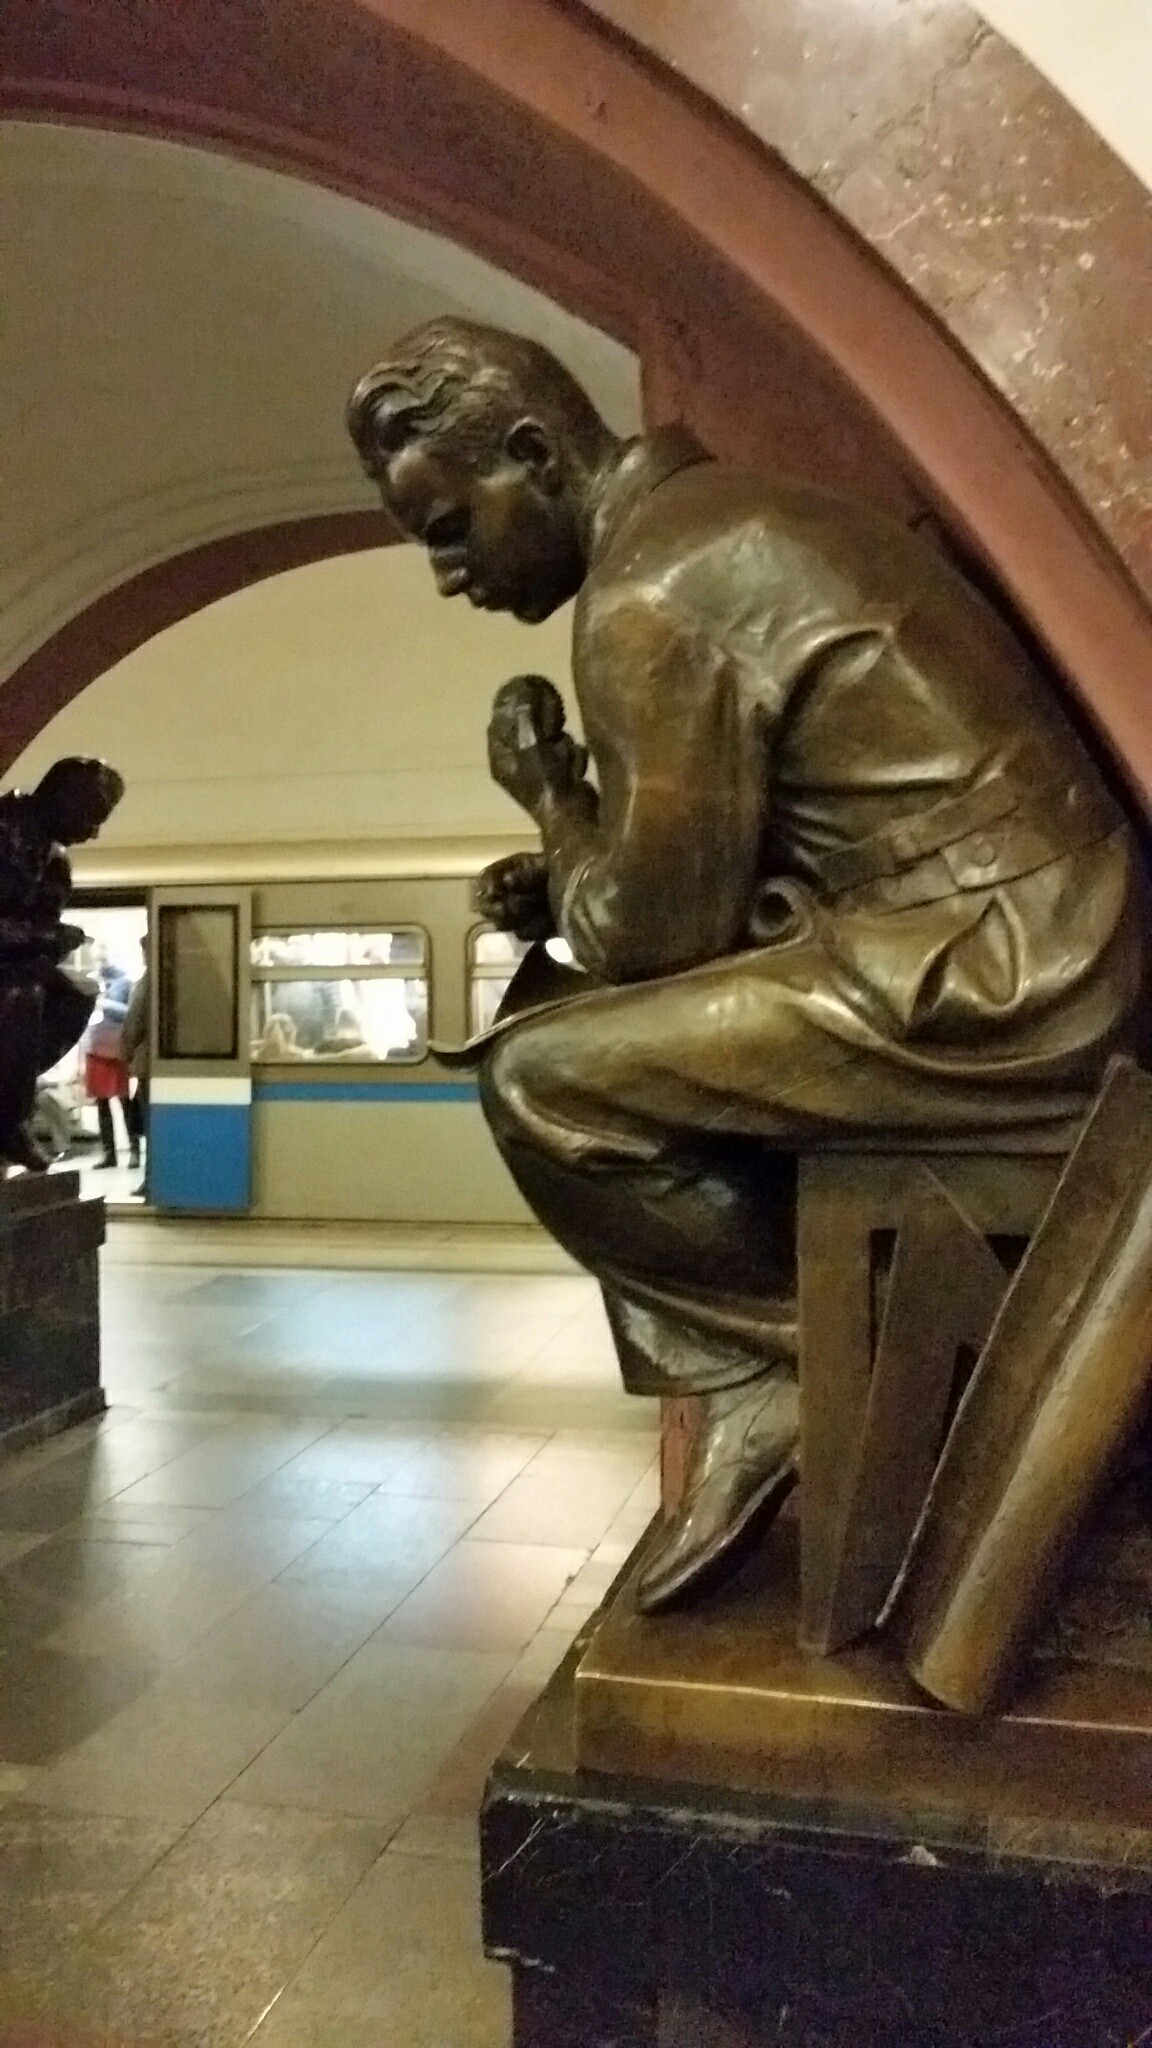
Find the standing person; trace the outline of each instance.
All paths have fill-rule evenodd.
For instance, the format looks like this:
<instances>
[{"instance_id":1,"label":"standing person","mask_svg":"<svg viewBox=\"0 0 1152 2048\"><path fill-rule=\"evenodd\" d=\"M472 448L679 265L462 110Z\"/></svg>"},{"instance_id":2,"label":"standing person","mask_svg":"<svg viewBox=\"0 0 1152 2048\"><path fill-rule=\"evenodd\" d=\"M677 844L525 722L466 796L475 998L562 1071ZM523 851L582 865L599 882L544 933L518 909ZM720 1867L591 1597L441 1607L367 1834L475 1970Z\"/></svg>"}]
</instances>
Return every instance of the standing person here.
<instances>
[{"instance_id":1,"label":"standing person","mask_svg":"<svg viewBox=\"0 0 1152 2048\"><path fill-rule=\"evenodd\" d=\"M131 1192L133 1198L149 1199L150 1154L147 1148L150 1068L149 1008L149 977L147 963L148 938L145 933L140 942L144 961L143 971L132 990L122 1028L122 1052L136 1086L131 1101L136 1136L135 1159L138 1163L140 1142L145 1146L143 1179Z\"/></svg>"},{"instance_id":2,"label":"standing person","mask_svg":"<svg viewBox=\"0 0 1152 2048\"><path fill-rule=\"evenodd\" d=\"M85 1085L89 1096L96 1104L102 1151L96 1170L114 1169L118 1162L111 1102L119 1100L129 1146L129 1165L140 1166L139 1137L130 1097L129 1071L124 1053L123 1030L132 987L128 975L107 960L98 968L99 994L96 1011L82 1039Z\"/></svg>"}]
</instances>

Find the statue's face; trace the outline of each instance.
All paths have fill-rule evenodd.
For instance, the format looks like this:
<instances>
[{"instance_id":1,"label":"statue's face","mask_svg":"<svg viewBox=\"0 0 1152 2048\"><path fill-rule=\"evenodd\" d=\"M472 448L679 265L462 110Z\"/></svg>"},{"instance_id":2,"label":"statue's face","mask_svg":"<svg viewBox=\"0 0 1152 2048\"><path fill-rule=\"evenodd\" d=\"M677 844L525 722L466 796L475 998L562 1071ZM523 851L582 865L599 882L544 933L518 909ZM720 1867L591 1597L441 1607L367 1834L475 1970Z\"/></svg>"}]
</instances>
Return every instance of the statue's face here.
<instances>
[{"instance_id":1,"label":"statue's face","mask_svg":"<svg viewBox=\"0 0 1152 2048\"><path fill-rule=\"evenodd\" d=\"M413 437L394 449L381 448L374 469L384 502L405 532L427 547L438 589L443 596L467 595L472 604L484 609L508 611L528 624L541 621L576 592L584 574L573 502L555 479L558 465L531 451L517 453L508 445L479 462L455 443L450 429L433 437Z\"/></svg>"},{"instance_id":2,"label":"statue's face","mask_svg":"<svg viewBox=\"0 0 1152 2048\"><path fill-rule=\"evenodd\" d=\"M95 774L78 779L58 796L50 823L54 837L62 844L71 845L89 842L97 836L114 807L115 799L100 777Z\"/></svg>"}]
</instances>

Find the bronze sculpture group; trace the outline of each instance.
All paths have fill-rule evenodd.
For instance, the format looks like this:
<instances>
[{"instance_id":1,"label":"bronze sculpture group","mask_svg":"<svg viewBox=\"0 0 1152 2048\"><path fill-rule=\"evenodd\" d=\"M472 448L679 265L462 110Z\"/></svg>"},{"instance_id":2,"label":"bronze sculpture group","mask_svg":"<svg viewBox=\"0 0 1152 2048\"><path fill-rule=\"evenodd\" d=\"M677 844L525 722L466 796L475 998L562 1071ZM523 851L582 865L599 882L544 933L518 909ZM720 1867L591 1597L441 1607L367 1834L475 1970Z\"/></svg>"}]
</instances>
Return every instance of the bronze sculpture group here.
<instances>
[{"instance_id":1,"label":"bronze sculpture group","mask_svg":"<svg viewBox=\"0 0 1152 2048\"><path fill-rule=\"evenodd\" d=\"M475 1049L484 1108L500 1151L536 1215L601 1284L626 1386L637 1393L698 1396L704 1406L682 1500L645 1555L635 1597L653 1613L716 1581L795 1482L802 1421L797 1376L796 1161L838 1151L962 1154L1069 1151L1114 1055L1138 1055L1145 1041L1150 940L1142 865L1134 828L1063 705L1060 691L1007 621L926 539L816 488L727 469L678 429L620 443L561 364L532 342L448 319L411 333L356 386L348 414L354 442L394 521L428 551L439 591L535 623L574 597L573 672L584 743L572 739L556 692L538 676L513 679L498 695L487 737L492 775L539 829L540 853L501 860L482 877L477 901L493 922L531 941L562 934L579 973L532 953L497 1025Z\"/></svg>"},{"instance_id":2,"label":"bronze sculpture group","mask_svg":"<svg viewBox=\"0 0 1152 2048\"><path fill-rule=\"evenodd\" d=\"M121 777L103 761L70 756L55 762L31 792L9 791L0 800L0 1161L42 1172L49 1162L31 1130L37 1080L78 1041L93 1011L96 987L66 970L63 963L85 939L82 931L62 920L73 886L67 847L94 839L125 791Z\"/></svg>"}]
</instances>

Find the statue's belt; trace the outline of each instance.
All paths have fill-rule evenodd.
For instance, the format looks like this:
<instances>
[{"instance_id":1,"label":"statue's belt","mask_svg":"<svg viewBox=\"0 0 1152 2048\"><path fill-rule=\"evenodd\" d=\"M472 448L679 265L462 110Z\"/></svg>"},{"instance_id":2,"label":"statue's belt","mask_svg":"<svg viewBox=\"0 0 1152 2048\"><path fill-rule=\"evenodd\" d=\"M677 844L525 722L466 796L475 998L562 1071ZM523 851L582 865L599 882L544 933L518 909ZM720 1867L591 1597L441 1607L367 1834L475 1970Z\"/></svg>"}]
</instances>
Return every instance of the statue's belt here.
<instances>
[{"instance_id":1,"label":"statue's belt","mask_svg":"<svg viewBox=\"0 0 1152 2048\"><path fill-rule=\"evenodd\" d=\"M1002 771L919 814L897 819L876 833L851 845L805 853L805 864L815 869L826 896L852 899L858 908L898 909L936 901L960 891L981 890L1014 880L1121 830L1126 822L1119 807L1103 788L1073 781L1021 784Z\"/></svg>"}]
</instances>

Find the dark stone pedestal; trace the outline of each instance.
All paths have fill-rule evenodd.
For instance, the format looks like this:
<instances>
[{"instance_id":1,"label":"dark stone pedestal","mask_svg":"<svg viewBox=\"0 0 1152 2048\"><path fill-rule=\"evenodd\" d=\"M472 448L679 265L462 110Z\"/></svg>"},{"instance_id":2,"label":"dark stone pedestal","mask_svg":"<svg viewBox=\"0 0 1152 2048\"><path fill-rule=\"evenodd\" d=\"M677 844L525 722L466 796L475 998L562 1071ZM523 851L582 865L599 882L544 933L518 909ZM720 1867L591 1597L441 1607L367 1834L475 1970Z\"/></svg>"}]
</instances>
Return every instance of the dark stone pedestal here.
<instances>
[{"instance_id":1,"label":"dark stone pedestal","mask_svg":"<svg viewBox=\"0 0 1152 2048\"><path fill-rule=\"evenodd\" d=\"M998 1818L796 1799L770 1792L744 1793L579 1770L573 1757L573 1656L518 1731L491 1775L482 1818L483 1908L486 1949L514 1969L515 2048L1132 2048L1152 2041L1152 1830L999 1814Z\"/></svg>"},{"instance_id":2,"label":"dark stone pedestal","mask_svg":"<svg viewBox=\"0 0 1152 2048\"><path fill-rule=\"evenodd\" d=\"M98 1251L104 1237L104 1203L97 1199L81 1200L77 1173L45 1176L24 1175L0 1182L0 1450L14 1450L104 1409L100 1385Z\"/></svg>"}]
</instances>

